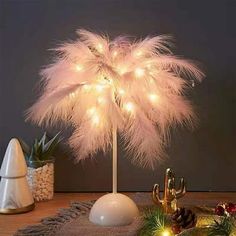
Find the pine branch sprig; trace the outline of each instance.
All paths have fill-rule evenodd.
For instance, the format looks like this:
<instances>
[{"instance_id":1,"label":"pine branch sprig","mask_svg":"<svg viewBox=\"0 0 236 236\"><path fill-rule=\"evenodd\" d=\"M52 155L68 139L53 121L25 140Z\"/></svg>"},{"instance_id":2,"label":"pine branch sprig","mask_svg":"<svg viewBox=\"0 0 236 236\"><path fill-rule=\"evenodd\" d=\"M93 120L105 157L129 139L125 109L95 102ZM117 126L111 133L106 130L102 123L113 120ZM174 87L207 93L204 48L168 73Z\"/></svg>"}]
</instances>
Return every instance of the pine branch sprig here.
<instances>
[{"instance_id":1,"label":"pine branch sprig","mask_svg":"<svg viewBox=\"0 0 236 236\"><path fill-rule=\"evenodd\" d=\"M162 235L163 231L164 231L169 228L170 228L171 224L170 219L168 219L168 218L160 208L156 208L158 209L150 209L145 212L143 217L143 221L144 221L142 229L140 231L139 236L157 236Z\"/></svg>"},{"instance_id":2,"label":"pine branch sprig","mask_svg":"<svg viewBox=\"0 0 236 236\"><path fill-rule=\"evenodd\" d=\"M210 226L209 231L209 232L208 236L231 236L233 231L235 227L233 218L229 216L225 216L224 218L219 221L215 220L214 219L214 223Z\"/></svg>"}]
</instances>

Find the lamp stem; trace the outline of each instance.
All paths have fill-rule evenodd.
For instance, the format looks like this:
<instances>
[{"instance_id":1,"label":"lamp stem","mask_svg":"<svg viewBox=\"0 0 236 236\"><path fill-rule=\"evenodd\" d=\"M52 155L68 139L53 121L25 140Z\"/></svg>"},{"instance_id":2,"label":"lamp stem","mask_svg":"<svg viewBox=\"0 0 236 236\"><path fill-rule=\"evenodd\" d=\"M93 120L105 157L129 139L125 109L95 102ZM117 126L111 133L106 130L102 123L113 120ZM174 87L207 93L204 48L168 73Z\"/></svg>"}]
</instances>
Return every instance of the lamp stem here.
<instances>
[{"instance_id":1,"label":"lamp stem","mask_svg":"<svg viewBox=\"0 0 236 236\"><path fill-rule=\"evenodd\" d=\"M113 140L113 154L112 152L113 166L112 172L113 176L113 193L117 193L117 127L115 126L113 126L113 132L112 130Z\"/></svg>"}]
</instances>

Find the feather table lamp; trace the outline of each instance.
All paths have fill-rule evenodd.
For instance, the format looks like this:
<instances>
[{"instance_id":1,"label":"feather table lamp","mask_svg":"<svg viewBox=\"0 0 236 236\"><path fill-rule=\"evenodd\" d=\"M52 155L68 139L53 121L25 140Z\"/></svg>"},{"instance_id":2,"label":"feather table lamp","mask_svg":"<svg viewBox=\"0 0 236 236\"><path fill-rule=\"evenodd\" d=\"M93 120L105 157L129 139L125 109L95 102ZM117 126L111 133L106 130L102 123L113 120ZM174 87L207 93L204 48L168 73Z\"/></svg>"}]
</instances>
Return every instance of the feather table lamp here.
<instances>
[{"instance_id":1,"label":"feather table lamp","mask_svg":"<svg viewBox=\"0 0 236 236\"><path fill-rule=\"evenodd\" d=\"M119 37L111 41L107 37L98 35L85 30L77 30L79 38L72 42L64 43L55 49L56 57L53 63L42 70L42 95L34 105L27 111L27 119L40 125L44 123L48 125L60 122L74 126L74 131L69 140L69 144L74 151L77 161L81 161L100 150L105 152L112 147L113 151L113 192L104 196L97 200L90 212L90 221L104 226L127 225L138 215L138 210L134 202L125 195L117 193L117 131L126 145L127 152L131 154L131 161L140 165L154 168L155 163L164 157L163 148L166 142L170 126L177 123L184 124L193 124L194 114L190 103L183 94L190 85L184 78L193 78L199 81L203 78L203 73L192 63L174 56L170 50L170 38L166 36L149 37L139 41L133 41L126 37Z\"/></svg>"}]
</instances>

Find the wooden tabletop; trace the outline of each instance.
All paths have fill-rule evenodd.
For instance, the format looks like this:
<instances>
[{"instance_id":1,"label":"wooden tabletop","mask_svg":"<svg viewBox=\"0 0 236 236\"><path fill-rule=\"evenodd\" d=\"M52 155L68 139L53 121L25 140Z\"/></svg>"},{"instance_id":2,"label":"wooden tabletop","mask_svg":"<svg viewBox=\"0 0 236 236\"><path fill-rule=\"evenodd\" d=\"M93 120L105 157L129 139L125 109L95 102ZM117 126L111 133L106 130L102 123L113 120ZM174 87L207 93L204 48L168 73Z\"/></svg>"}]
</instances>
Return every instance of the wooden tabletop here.
<instances>
[{"instance_id":1,"label":"wooden tabletop","mask_svg":"<svg viewBox=\"0 0 236 236\"><path fill-rule=\"evenodd\" d=\"M15 215L0 215L0 236L5 236L12 235L18 229L32 224L39 223L40 219L45 217L54 215L59 208L64 208L68 207L70 202L75 201L87 201L91 200L96 199L103 195L105 193L56 193L53 200L45 202L41 202L37 203L35 209L32 211L27 213ZM190 206L199 205L214 206L220 202L232 202L236 203L236 193L224 193L202 192L188 192L184 197L179 200L179 205ZM134 193L125 193L129 195ZM150 192L145 194L150 195Z\"/></svg>"}]
</instances>

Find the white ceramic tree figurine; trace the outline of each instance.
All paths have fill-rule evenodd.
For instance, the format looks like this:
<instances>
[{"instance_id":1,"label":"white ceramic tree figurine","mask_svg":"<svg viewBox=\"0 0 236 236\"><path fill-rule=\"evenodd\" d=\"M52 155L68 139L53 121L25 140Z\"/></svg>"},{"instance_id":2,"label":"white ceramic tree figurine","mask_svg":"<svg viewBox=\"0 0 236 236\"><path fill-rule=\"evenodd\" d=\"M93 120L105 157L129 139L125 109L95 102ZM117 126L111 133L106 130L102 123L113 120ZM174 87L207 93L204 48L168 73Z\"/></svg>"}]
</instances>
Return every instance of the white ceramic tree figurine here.
<instances>
[{"instance_id":1,"label":"white ceramic tree figurine","mask_svg":"<svg viewBox=\"0 0 236 236\"><path fill-rule=\"evenodd\" d=\"M41 96L38 100L28 111L28 119L40 125L44 123L51 124L61 121L74 127L74 131L69 142L76 155L76 160L83 160L100 150L105 151L112 146L113 150L113 194L104 196L97 201L91 211L90 220L96 223L106 225L118 225L130 223L132 218L137 214L137 207L125 196L117 193L117 131L121 136L133 162L145 166L154 167L155 163L163 158L163 147L166 143L171 125L178 123L182 124L191 123L194 117L191 105L184 95L185 90L191 86L182 78L191 77L200 81L203 76L202 72L191 62L174 57L170 49L169 37L164 36L150 37L140 41L132 41L126 37L119 37L111 41L106 37L83 30L78 30L79 39L64 44L55 49L58 54L53 63L44 69L41 74L43 79L43 91Z\"/></svg>"},{"instance_id":2,"label":"white ceramic tree figurine","mask_svg":"<svg viewBox=\"0 0 236 236\"><path fill-rule=\"evenodd\" d=\"M3 160L0 172L1 179L0 188L0 213L5 214L12 214L26 212L32 210L34 207L34 202L26 177L27 172L27 168L25 160L24 155L19 142L17 139L13 138L9 143Z\"/></svg>"}]
</instances>

